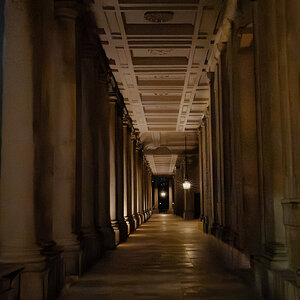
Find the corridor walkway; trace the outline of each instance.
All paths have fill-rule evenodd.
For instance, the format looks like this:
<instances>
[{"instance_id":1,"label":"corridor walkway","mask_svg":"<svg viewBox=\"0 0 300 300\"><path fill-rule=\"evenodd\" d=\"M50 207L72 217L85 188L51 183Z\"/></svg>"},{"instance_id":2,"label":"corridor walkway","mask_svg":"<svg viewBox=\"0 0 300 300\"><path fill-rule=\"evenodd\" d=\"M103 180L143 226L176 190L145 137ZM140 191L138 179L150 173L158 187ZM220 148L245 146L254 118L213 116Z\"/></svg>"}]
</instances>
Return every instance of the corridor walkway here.
<instances>
[{"instance_id":1,"label":"corridor walkway","mask_svg":"<svg viewBox=\"0 0 300 300\"><path fill-rule=\"evenodd\" d=\"M259 299L238 277L223 270L208 249L208 237L200 232L198 220L184 221L180 218L172 215L153 215L149 221L138 228L136 232L129 237L127 242L118 246L115 250L106 253L102 259L72 286L63 290L60 299L83 299L87 300L94 299L206 299L239 300L248 299L254 300Z\"/></svg>"}]
</instances>

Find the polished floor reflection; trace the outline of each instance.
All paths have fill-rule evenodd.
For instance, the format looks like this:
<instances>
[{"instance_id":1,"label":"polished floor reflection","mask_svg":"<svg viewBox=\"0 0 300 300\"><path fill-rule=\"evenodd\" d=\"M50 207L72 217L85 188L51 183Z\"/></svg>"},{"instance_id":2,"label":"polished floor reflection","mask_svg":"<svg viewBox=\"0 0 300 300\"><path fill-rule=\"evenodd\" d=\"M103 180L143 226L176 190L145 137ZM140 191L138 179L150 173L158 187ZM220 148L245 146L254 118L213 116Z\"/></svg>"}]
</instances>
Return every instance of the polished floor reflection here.
<instances>
[{"instance_id":1,"label":"polished floor reflection","mask_svg":"<svg viewBox=\"0 0 300 300\"><path fill-rule=\"evenodd\" d=\"M126 243L120 245L114 250L106 253L102 259L73 285L63 290L61 299L184 299L230 299L235 300L250 299L259 299L253 292L238 276L225 271L209 249L209 237L200 232L198 220L184 221L180 218L173 215L153 215L151 219L140 227L135 233L131 235Z\"/></svg>"}]
</instances>

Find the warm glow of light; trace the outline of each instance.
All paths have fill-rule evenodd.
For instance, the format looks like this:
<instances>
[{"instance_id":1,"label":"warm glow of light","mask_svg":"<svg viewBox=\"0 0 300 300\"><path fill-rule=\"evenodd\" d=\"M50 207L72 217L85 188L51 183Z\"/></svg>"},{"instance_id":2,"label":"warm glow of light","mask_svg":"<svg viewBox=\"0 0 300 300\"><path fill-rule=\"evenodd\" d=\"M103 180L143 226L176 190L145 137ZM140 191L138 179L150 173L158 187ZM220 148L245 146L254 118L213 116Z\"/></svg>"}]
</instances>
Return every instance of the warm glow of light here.
<instances>
[{"instance_id":1,"label":"warm glow of light","mask_svg":"<svg viewBox=\"0 0 300 300\"><path fill-rule=\"evenodd\" d=\"M166 197L166 192L164 191L162 191L160 195L162 196L160 197Z\"/></svg>"},{"instance_id":2,"label":"warm glow of light","mask_svg":"<svg viewBox=\"0 0 300 300\"><path fill-rule=\"evenodd\" d=\"M187 180L186 179L183 183L183 187L186 191L187 190L191 188L191 183Z\"/></svg>"}]
</instances>

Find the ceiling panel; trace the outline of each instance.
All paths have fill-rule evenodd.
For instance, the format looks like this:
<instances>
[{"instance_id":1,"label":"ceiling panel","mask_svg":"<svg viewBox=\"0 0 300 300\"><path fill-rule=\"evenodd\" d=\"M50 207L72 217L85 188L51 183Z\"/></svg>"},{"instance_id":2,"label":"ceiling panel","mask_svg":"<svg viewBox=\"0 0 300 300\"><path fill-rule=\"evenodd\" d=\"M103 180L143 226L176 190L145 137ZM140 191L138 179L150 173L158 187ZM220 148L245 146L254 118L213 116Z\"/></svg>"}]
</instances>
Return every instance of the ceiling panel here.
<instances>
[{"instance_id":1,"label":"ceiling panel","mask_svg":"<svg viewBox=\"0 0 300 300\"><path fill-rule=\"evenodd\" d=\"M206 75L208 61L214 42L216 25L223 0L94 0L93 9L99 27L98 32L115 77L118 83L135 126L139 130L141 138L147 136L144 142L146 151L152 151L156 149L162 153L160 155L148 154L147 158L154 174L172 174L177 157L184 149L184 139L182 135L188 132L188 136L195 133L208 106L210 96L208 79ZM163 143L163 149L169 149L169 152L163 152L161 146L157 144L158 136L163 137L167 143ZM195 134L189 148L197 146Z\"/></svg>"}]
</instances>

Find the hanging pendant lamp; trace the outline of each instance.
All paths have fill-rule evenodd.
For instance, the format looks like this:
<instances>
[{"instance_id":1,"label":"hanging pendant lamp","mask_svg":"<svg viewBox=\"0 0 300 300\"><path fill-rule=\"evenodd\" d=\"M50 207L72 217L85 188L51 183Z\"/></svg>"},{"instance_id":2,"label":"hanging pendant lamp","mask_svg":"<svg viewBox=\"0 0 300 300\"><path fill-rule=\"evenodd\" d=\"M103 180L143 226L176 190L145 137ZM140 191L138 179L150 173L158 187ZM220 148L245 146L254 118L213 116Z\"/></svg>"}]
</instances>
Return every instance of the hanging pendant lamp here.
<instances>
[{"instance_id":1,"label":"hanging pendant lamp","mask_svg":"<svg viewBox=\"0 0 300 300\"><path fill-rule=\"evenodd\" d=\"M191 188L191 183L188 178L187 162L186 146L186 134L185 137L185 175L183 183L183 189L188 190Z\"/></svg>"}]
</instances>

